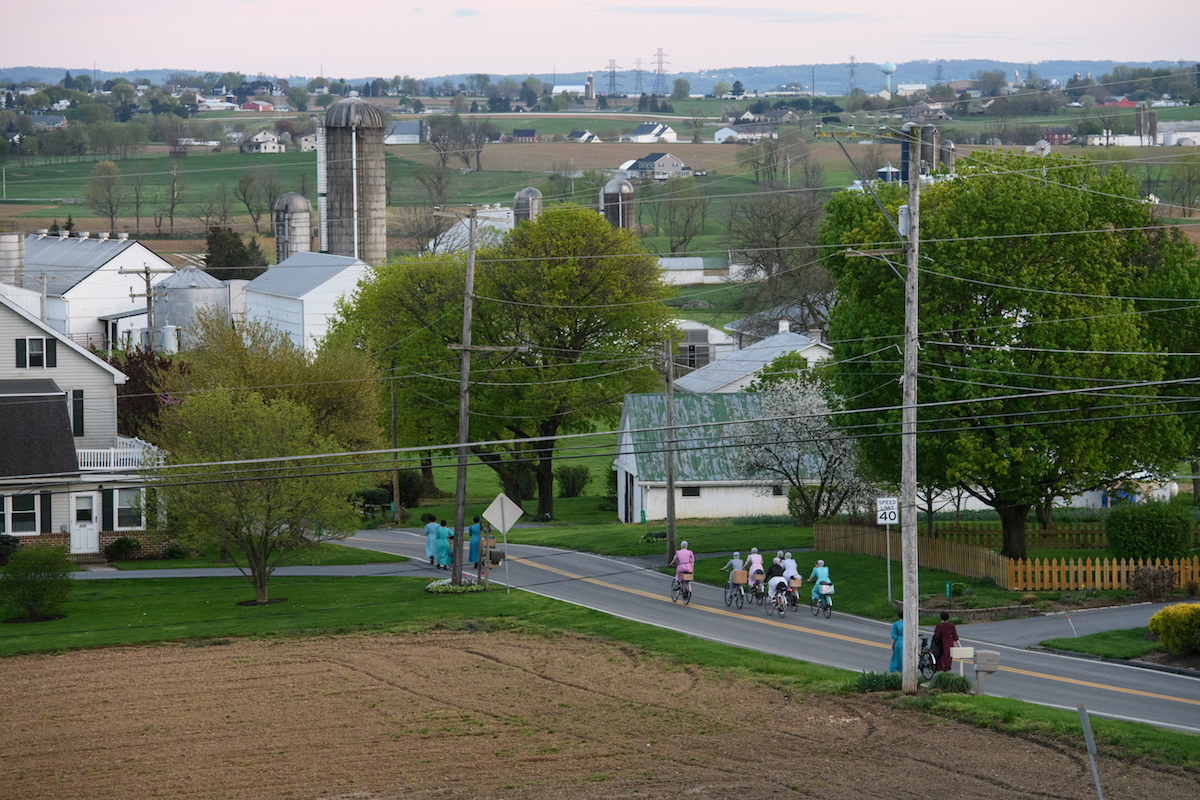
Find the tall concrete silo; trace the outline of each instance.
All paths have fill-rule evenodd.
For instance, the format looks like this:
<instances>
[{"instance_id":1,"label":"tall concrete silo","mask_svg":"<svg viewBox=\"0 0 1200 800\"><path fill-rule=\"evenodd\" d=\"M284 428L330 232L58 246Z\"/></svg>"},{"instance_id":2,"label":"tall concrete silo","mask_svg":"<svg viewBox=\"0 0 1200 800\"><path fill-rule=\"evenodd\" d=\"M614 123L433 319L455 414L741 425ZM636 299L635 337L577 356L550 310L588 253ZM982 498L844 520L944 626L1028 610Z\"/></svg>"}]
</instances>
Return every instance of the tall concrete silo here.
<instances>
[{"instance_id":1,"label":"tall concrete silo","mask_svg":"<svg viewBox=\"0 0 1200 800\"><path fill-rule=\"evenodd\" d=\"M275 239L276 263L280 263L295 253L312 251L312 205L304 196L294 192L283 194L276 202L273 211L273 223Z\"/></svg>"},{"instance_id":2,"label":"tall concrete silo","mask_svg":"<svg viewBox=\"0 0 1200 800\"><path fill-rule=\"evenodd\" d=\"M0 283L20 287L24 287L25 253L25 235L18 232L0 232Z\"/></svg>"},{"instance_id":3,"label":"tall concrete silo","mask_svg":"<svg viewBox=\"0 0 1200 800\"><path fill-rule=\"evenodd\" d=\"M535 221L540 215L542 210L543 196L539 190L533 187L527 187L514 195L514 222L518 223L522 220Z\"/></svg>"},{"instance_id":4,"label":"tall concrete silo","mask_svg":"<svg viewBox=\"0 0 1200 800\"><path fill-rule=\"evenodd\" d=\"M372 265L382 264L386 256L386 205L384 147L384 118L376 107L356 96L331 104L324 118L322 139L324 156L318 163L318 192L323 188L321 215L322 251L337 255L356 257Z\"/></svg>"},{"instance_id":5,"label":"tall concrete silo","mask_svg":"<svg viewBox=\"0 0 1200 800\"><path fill-rule=\"evenodd\" d=\"M632 229L634 224L634 211L633 207L634 189L629 181L619 177L613 179L603 187L600 193L600 209L606 220L615 228L623 228Z\"/></svg>"}]
</instances>

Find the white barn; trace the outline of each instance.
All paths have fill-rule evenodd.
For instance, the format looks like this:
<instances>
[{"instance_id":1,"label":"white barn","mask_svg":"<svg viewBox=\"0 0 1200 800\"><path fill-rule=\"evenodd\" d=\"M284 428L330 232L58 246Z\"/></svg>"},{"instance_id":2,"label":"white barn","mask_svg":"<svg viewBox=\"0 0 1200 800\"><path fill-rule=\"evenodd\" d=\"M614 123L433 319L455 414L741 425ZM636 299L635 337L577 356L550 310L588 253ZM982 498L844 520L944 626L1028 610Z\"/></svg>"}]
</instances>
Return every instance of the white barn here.
<instances>
[{"instance_id":1,"label":"white barn","mask_svg":"<svg viewBox=\"0 0 1200 800\"><path fill-rule=\"evenodd\" d=\"M328 331L329 321L335 314L335 304L338 299L354 292L359 282L369 271L369 266L361 260L352 257L300 251L263 273L245 285L246 319L264 322L280 329L297 345L313 351Z\"/></svg>"},{"instance_id":2,"label":"white barn","mask_svg":"<svg viewBox=\"0 0 1200 800\"><path fill-rule=\"evenodd\" d=\"M781 320L779 333L711 362L676 380L677 389L684 392L705 393L721 393L738 392L744 389L758 377L764 368L780 356L791 353L802 354L810 368L818 361L828 357L832 350L828 345L805 334L789 332L787 320Z\"/></svg>"}]
</instances>

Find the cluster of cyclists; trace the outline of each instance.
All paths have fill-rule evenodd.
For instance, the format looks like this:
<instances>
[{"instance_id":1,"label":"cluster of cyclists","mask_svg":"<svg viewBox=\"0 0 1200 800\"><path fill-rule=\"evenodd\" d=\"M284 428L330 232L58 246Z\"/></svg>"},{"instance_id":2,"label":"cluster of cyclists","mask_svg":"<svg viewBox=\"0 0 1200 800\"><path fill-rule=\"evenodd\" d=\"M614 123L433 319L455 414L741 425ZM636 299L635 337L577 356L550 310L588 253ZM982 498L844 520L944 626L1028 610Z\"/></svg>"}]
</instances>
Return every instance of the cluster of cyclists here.
<instances>
[{"instance_id":1,"label":"cluster of cyclists","mask_svg":"<svg viewBox=\"0 0 1200 800\"><path fill-rule=\"evenodd\" d=\"M726 590L726 605L735 602L740 609L746 595L768 600L781 616L788 605L794 610L799 606L798 587L804 583L796 561L790 552L779 551L769 566L764 566L764 556L754 547L743 562L740 552L735 552L721 570L730 573ZM817 560L807 580L813 583L810 602L814 615L823 610L827 618L831 613L833 588L828 569L823 560ZM688 583L694 573L695 555L689 550L687 541L683 541L668 565L676 567L676 574L672 588L672 596L682 593L686 601L690 599L690 587Z\"/></svg>"}]
</instances>

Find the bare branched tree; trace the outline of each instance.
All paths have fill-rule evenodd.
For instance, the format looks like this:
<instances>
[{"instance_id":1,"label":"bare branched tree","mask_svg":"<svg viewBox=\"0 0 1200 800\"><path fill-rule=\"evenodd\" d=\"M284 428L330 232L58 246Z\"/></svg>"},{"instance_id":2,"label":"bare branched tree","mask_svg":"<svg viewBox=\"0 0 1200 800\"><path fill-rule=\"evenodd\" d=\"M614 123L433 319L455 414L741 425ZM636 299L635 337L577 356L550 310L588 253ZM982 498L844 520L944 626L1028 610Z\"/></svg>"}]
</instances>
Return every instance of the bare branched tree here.
<instances>
[{"instance_id":1,"label":"bare branched tree","mask_svg":"<svg viewBox=\"0 0 1200 800\"><path fill-rule=\"evenodd\" d=\"M235 195L245 206L254 226L255 232L259 233L259 220L264 210L263 198L254 176L248 172L240 177L233 191Z\"/></svg>"}]
</instances>

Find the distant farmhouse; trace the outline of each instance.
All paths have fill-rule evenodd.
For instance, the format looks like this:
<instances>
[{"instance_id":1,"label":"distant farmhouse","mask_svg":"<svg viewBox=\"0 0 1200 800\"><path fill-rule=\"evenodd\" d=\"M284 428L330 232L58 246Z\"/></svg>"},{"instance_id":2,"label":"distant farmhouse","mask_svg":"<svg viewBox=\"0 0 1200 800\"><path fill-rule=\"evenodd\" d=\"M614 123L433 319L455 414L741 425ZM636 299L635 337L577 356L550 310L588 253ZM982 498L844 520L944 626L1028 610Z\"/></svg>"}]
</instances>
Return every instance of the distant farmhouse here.
<instances>
[{"instance_id":1,"label":"distant farmhouse","mask_svg":"<svg viewBox=\"0 0 1200 800\"><path fill-rule=\"evenodd\" d=\"M677 142L677 133L668 126L660 123L641 123L630 133L621 135L619 142L630 143Z\"/></svg>"},{"instance_id":2,"label":"distant farmhouse","mask_svg":"<svg viewBox=\"0 0 1200 800\"><path fill-rule=\"evenodd\" d=\"M385 130L384 145L419 144L425 144L428 140L428 121L419 120L404 120L391 122Z\"/></svg>"}]
</instances>

